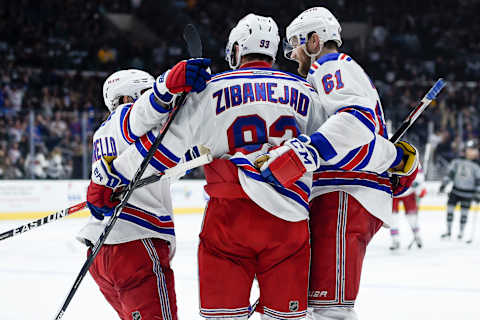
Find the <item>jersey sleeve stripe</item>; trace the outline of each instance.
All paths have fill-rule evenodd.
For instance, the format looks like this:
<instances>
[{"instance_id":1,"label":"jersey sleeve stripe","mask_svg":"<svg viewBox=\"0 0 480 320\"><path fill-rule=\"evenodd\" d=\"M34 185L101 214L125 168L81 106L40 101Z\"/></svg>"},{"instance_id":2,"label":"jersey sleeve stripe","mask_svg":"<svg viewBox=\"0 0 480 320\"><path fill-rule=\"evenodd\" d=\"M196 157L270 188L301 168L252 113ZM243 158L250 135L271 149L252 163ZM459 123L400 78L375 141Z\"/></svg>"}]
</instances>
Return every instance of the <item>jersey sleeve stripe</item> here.
<instances>
[{"instance_id":1,"label":"jersey sleeve stripe","mask_svg":"<svg viewBox=\"0 0 480 320\"><path fill-rule=\"evenodd\" d=\"M345 165L352 160L359 151L362 148L360 147L350 151L347 155L335 164L329 165L321 165L318 170L318 171L331 170L335 170L339 169Z\"/></svg>"},{"instance_id":2,"label":"jersey sleeve stripe","mask_svg":"<svg viewBox=\"0 0 480 320\"><path fill-rule=\"evenodd\" d=\"M354 168L356 170L360 170L362 169L369 163L372 156L375 145L376 139L374 139L368 146L368 151L366 155L363 159L363 160L359 165Z\"/></svg>"},{"instance_id":3,"label":"jersey sleeve stripe","mask_svg":"<svg viewBox=\"0 0 480 320\"><path fill-rule=\"evenodd\" d=\"M320 154L320 155L326 162L337 155L337 153L332 145L328 140L323 134L319 132L315 132L315 133L311 135L311 143Z\"/></svg>"},{"instance_id":4,"label":"jersey sleeve stripe","mask_svg":"<svg viewBox=\"0 0 480 320\"><path fill-rule=\"evenodd\" d=\"M161 163L168 168L174 167L180 160L179 158L175 157L174 161L165 154L169 154L173 155L172 153L167 150L164 146L160 145L158 149L156 150L152 159L156 159L157 161ZM152 140L151 138L145 135L140 138L140 140L142 145L145 150L149 150L150 149L155 138L154 136Z\"/></svg>"},{"instance_id":5,"label":"jersey sleeve stripe","mask_svg":"<svg viewBox=\"0 0 480 320\"><path fill-rule=\"evenodd\" d=\"M122 184L128 185L130 182L130 180L129 180L117 170L115 169L114 162L111 162L110 165L112 170L120 179Z\"/></svg>"},{"instance_id":6,"label":"jersey sleeve stripe","mask_svg":"<svg viewBox=\"0 0 480 320\"><path fill-rule=\"evenodd\" d=\"M387 177L382 177L374 173L349 171L351 172L341 171L329 171L314 173L314 178L313 187L322 186L345 185L355 185L364 186L383 191L391 195L391 183Z\"/></svg>"},{"instance_id":7,"label":"jersey sleeve stripe","mask_svg":"<svg viewBox=\"0 0 480 320\"><path fill-rule=\"evenodd\" d=\"M130 144L134 143L138 138L137 136L132 133L130 126L130 118L129 120L131 109L134 105L129 105L128 107L124 107L121 111L120 119L121 129L122 136L127 143Z\"/></svg>"},{"instance_id":8,"label":"jersey sleeve stripe","mask_svg":"<svg viewBox=\"0 0 480 320\"><path fill-rule=\"evenodd\" d=\"M136 207L130 206L132 205L127 205L123 210L122 212L127 213L133 215L158 227L167 228L173 228L174 224L170 216L163 216L163 219L162 219L154 214Z\"/></svg>"},{"instance_id":9,"label":"jersey sleeve stripe","mask_svg":"<svg viewBox=\"0 0 480 320\"><path fill-rule=\"evenodd\" d=\"M150 103L154 110L155 110L160 113L167 113L171 110L165 108L165 107L158 103L157 102L155 99L155 97L154 93L151 93L149 97L149 99ZM168 98L164 97L165 101L168 101ZM170 93L169 95L171 96ZM171 100L171 97L170 98Z\"/></svg>"},{"instance_id":10,"label":"jersey sleeve stripe","mask_svg":"<svg viewBox=\"0 0 480 320\"><path fill-rule=\"evenodd\" d=\"M151 159L150 164L151 165L157 170L160 172L164 172L168 167L167 167L160 162L155 158L155 157ZM148 152L148 149L146 149L141 140L137 140L135 143L136 148L137 150L143 158L145 158Z\"/></svg>"},{"instance_id":11,"label":"jersey sleeve stripe","mask_svg":"<svg viewBox=\"0 0 480 320\"><path fill-rule=\"evenodd\" d=\"M369 145L363 145L357 153L348 163L341 167L341 169L346 170L351 170L355 168L366 156L368 153L368 151Z\"/></svg>"},{"instance_id":12,"label":"jersey sleeve stripe","mask_svg":"<svg viewBox=\"0 0 480 320\"><path fill-rule=\"evenodd\" d=\"M122 212L119 217L120 219L128 221L141 226L148 229L164 234L175 235L174 228L175 227L159 227L135 215L132 215L125 212Z\"/></svg>"},{"instance_id":13,"label":"jersey sleeve stripe","mask_svg":"<svg viewBox=\"0 0 480 320\"><path fill-rule=\"evenodd\" d=\"M181 159L174 154L161 144L160 144L158 148L158 150L168 157L170 159L176 163L178 163ZM153 144L156 137L152 132L148 132L147 135L148 138L150 142L151 143Z\"/></svg>"},{"instance_id":14,"label":"jersey sleeve stripe","mask_svg":"<svg viewBox=\"0 0 480 320\"><path fill-rule=\"evenodd\" d=\"M362 122L372 133L375 133L376 124L374 116L373 116L371 111L366 108L362 108L358 106L351 106L347 107L344 107L339 110L335 113L346 112L352 115Z\"/></svg>"},{"instance_id":15,"label":"jersey sleeve stripe","mask_svg":"<svg viewBox=\"0 0 480 320\"><path fill-rule=\"evenodd\" d=\"M375 109L375 113L377 120L379 124L379 135L384 136L382 137L388 138L388 135L385 123L383 118L383 114L378 101L377 102Z\"/></svg>"},{"instance_id":16,"label":"jersey sleeve stripe","mask_svg":"<svg viewBox=\"0 0 480 320\"><path fill-rule=\"evenodd\" d=\"M295 201L300 204L308 210L308 202L310 193L310 189L304 183L298 182L293 185L287 188L273 185L269 184L271 186L278 192L283 195ZM233 158L229 160L238 167L249 177L255 180L267 183L266 181L260 173L247 159L243 158Z\"/></svg>"}]
</instances>

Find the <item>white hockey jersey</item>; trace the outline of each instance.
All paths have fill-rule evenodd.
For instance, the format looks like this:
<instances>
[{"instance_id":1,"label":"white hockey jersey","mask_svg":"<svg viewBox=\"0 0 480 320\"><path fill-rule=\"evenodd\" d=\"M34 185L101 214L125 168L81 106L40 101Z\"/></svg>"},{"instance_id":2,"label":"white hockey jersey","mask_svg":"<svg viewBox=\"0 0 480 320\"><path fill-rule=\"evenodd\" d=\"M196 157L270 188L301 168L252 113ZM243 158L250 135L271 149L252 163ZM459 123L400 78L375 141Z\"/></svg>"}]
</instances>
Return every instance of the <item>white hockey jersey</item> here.
<instances>
[{"instance_id":1,"label":"white hockey jersey","mask_svg":"<svg viewBox=\"0 0 480 320\"><path fill-rule=\"evenodd\" d=\"M187 149L201 144L209 148L215 158L221 158L205 167L207 183L206 189L208 193L217 192L225 186L224 181L232 182L229 176L233 175L240 193L244 193L258 205L275 216L290 221L299 221L308 218L311 175L306 175L289 188L274 186L266 182L253 164L256 156L266 151L267 146L276 145L303 132L312 132L325 121L325 112L319 103L318 96L310 84L300 77L281 71L268 68L266 64L256 63L250 67L218 74L213 77L205 90L197 94L191 93L171 124L160 146L146 171L146 176L175 165ZM135 143L135 147L130 148L114 161L115 168L130 180L156 136L151 133Z\"/></svg>"},{"instance_id":2,"label":"white hockey jersey","mask_svg":"<svg viewBox=\"0 0 480 320\"><path fill-rule=\"evenodd\" d=\"M105 244L117 244L145 238L159 238L169 241L171 245L171 254L173 254L175 245L175 238L169 180L164 179L142 188L133 192L127 204L123 209L115 225L106 240ZM115 109L95 133L93 139L93 147L92 164L103 156L119 156L133 143L143 138L144 134L155 126L161 125L167 120L169 113L162 106L157 104L153 98L153 90L148 90L133 104L124 104ZM76 238L83 242L87 239L94 244L105 227L108 217L102 221L90 216L88 223L80 231Z\"/></svg>"},{"instance_id":3,"label":"white hockey jersey","mask_svg":"<svg viewBox=\"0 0 480 320\"><path fill-rule=\"evenodd\" d=\"M399 162L395 146L387 140L387 133L380 101L377 91L369 77L359 65L350 57L343 53L330 53L319 58L310 68L307 81L318 91L321 103L327 111L329 118L313 136L312 141L316 145L326 162L314 173L312 195L314 197L334 191L344 191L356 198L369 212L383 221L387 224L391 223L392 194L391 185L386 170L394 163Z\"/></svg>"}]
</instances>

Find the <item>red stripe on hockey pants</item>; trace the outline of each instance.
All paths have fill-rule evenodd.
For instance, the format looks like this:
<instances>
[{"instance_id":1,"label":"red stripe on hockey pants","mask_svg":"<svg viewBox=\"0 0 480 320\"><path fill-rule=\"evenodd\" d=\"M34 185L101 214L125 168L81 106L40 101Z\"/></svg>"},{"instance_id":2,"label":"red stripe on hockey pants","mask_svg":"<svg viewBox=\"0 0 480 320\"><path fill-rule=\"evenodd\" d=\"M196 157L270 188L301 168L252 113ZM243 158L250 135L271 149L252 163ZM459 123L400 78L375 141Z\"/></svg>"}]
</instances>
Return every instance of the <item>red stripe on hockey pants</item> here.
<instances>
[{"instance_id":1,"label":"red stripe on hockey pants","mask_svg":"<svg viewBox=\"0 0 480 320\"><path fill-rule=\"evenodd\" d=\"M206 211L200 238L198 257L201 307L201 314L206 317L213 316L243 316L249 305L250 291L255 275L259 283L261 295L260 304L264 306L265 312L276 312L288 314L305 312L307 300L309 262L310 254L308 225L307 221L291 222L276 217L264 210L248 199L229 199L211 198Z\"/></svg>"},{"instance_id":2,"label":"red stripe on hockey pants","mask_svg":"<svg viewBox=\"0 0 480 320\"><path fill-rule=\"evenodd\" d=\"M366 248L371 239L382 225L382 221L372 215L353 197L343 192L332 192L314 198L311 203L310 220L311 244L312 250L310 276L309 297L308 302L310 307L341 306L353 306L358 293L362 266Z\"/></svg>"},{"instance_id":3,"label":"red stripe on hockey pants","mask_svg":"<svg viewBox=\"0 0 480 320\"><path fill-rule=\"evenodd\" d=\"M177 320L177 310L174 286L174 276L169 264L169 247L166 241L159 239L144 239L119 244L102 246L90 269L91 274L105 297L119 315L122 320L143 319Z\"/></svg>"}]
</instances>

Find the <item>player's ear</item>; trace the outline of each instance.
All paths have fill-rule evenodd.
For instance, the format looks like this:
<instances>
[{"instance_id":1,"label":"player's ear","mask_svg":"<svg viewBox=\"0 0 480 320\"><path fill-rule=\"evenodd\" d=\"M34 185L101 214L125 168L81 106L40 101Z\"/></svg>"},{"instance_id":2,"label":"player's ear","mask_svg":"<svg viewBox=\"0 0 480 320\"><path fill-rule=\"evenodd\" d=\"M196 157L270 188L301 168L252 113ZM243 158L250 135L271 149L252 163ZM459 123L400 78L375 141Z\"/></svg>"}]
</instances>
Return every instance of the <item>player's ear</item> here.
<instances>
[{"instance_id":1,"label":"player's ear","mask_svg":"<svg viewBox=\"0 0 480 320\"><path fill-rule=\"evenodd\" d=\"M317 33L313 32L309 38L307 42L307 48L310 54L315 55L319 53L321 49L322 45L320 38Z\"/></svg>"},{"instance_id":2,"label":"player's ear","mask_svg":"<svg viewBox=\"0 0 480 320\"><path fill-rule=\"evenodd\" d=\"M239 55L240 52L238 43L234 43L232 52L231 53L231 61L235 63L233 64L236 65L240 58Z\"/></svg>"}]
</instances>

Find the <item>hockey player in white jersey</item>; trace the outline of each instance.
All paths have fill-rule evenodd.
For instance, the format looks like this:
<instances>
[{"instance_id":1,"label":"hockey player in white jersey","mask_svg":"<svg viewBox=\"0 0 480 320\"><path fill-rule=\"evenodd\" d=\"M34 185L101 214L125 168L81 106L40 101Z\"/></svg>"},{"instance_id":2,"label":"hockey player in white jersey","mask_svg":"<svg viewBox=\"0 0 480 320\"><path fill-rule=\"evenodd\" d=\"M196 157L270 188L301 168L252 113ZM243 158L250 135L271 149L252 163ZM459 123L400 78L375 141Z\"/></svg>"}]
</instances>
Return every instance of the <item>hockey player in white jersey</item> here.
<instances>
[{"instance_id":1,"label":"hockey player in white jersey","mask_svg":"<svg viewBox=\"0 0 480 320\"><path fill-rule=\"evenodd\" d=\"M249 301L250 291L254 276L259 281L263 319L302 319L306 313L310 249L307 223L311 177L307 175L288 187L275 186L268 183L251 162L270 145L278 145L301 132L313 132L325 119L323 110L311 85L299 77L271 68L276 55L279 41L277 26L271 18L248 14L231 32L226 52L229 65L235 70L214 75L205 90L197 94L190 94L170 126L157 153L145 172L146 176L175 165L187 148L200 144L208 147L217 159L205 167L206 190L210 197L201 233L198 256L201 315L209 319L247 319L251 309ZM105 179L114 172L130 180L155 137L148 136L124 152L114 162L110 172L104 171ZM156 82L161 93L162 83Z\"/></svg>"},{"instance_id":2,"label":"hockey player in white jersey","mask_svg":"<svg viewBox=\"0 0 480 320\"><path fill-rule=\"evenodd\" d=\"M104 296L116 311L121 319L177 319L173 272L169 262L175 251L175 238L169 180L164 179L133 192L128 202L89 270ZM93 138L92 181L88 188L87 203L92 215L87 225L81 229L77 238L89 246L96 242L107 221L104 217L112 215L112 208L119 202L111 199L111 192L97 198L95 191L103 181L101 172L108 169L112 160L123 152L132 144L150 135L152 127L162 125L168 117L171 109L169 104L177 93L184 91L201 91L211 75L204 73L209 64L208 59L197 59L180 62L165 77L171 89L160 94L153 89L154 78L146 72L134 69L122 70L114 73L105 80L103 91L105 104L111 113L95 133ZM110 184L114 184L125 179L119 176L111 176Z\"/></svg>"},{"instance_id":3,"label":"hockey player in white jersey","mask_svg":"<svg viewBox=\"0 0 480 320\"><path fill-rule=\"evenodd\" d=\"M269 152L268 159L261 168L262 175L271 181L288 186L305 172L315 171L310 206L310 223L312 254L308 305L312 308L311 317L315 319L357 319L353 307L358 291L362 264L367 244L383 223L391 224L392 192L389 176L381 171L363 172L373 159L372 152L381 139L377 138L376 134L387 137L381 104L375 87L361 67L349 56L337 51L342 43L340 35L341 29L337 19L325 8L317 7L306 10L291 22L286 31L288 47L285 55L299 63L299 72L317 90L330 118L313 134L300 136ZM418 160L415 148L404 141L396 145L396 153L385 149L385 158L391 158L391 170L405 176L395 192L408 186L416 174ZM299 153L295 148L302 149L304 153Z\"/></svg>"},{"instance_id":4,"label":"hockey player in white jersey","mask_svg":"<svg viewBox=\"0 0 480 320\"><path fill-rule=\"evenodd\" d=\"M283 142L302 133L312 134L325 120L323 108L319 105L318 96L307 82L296 76L271 68L279 43L276 25L270 18L248 15L231 32L227 46L226 56L232 69L239 70L219 74L213 77L205 92L189 97L170 127L155 158L147 169L147 174L174 166L186 148L199 144L206 145L218 159L205 168L207 182L206 191L211 195L200 239L199 260L201 315L207 318L247 318L249 311L249 294L253 276L257 276L261 290L260 304L264 319L296 319L305 317L309 255L306 219L308 214L311 174L303 176L286 186L268 184L251 162L271 146L278 146ZM155 136L150 136L125 152L114 163L117 171L128 178L132 176L145 155ZM380 154L388 160L381 159L372 153L370 161L363 168L381 172L387 170L397 157L397 149L383 137L376 134L376 149L384 150Z\"/></svg>"}]
</instances>

